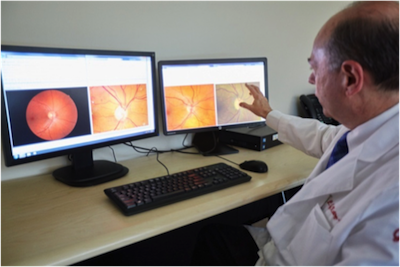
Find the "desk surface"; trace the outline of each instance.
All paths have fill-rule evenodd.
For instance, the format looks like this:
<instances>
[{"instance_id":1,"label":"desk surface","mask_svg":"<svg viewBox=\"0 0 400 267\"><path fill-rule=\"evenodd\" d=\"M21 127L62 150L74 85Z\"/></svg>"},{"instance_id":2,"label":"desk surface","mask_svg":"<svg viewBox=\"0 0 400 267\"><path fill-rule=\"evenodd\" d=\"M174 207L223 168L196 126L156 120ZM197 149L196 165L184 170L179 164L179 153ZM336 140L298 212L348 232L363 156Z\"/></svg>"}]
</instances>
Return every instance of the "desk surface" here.
<instances>
[{"instance_id":1,"label":"desk surface","mask_svg":"<svg viewBox=\"0 0 400 267\"><path fill-rule=\"evenodd\" d=\"M124 216L109 200L103 192L105 188L165 175L166 171L156 160L155 156L143 157L121 163L131 170L126 176L117 180L88 188L79 188L69 187L53 179L51 175L44 175L2 182L2 214L1 249L2 265L69 265L125 246L247 204L302 184L317 162L317 159L309 157L287 145L280 145L261 152L240 149L240 153L224 157L239 164L245 160L256 159L264 160L269 165L269 173L262 174L247 172L253 177L250 182L167 206L128 217ZM207 157L177 153L160 154L159 158L169 169L170 173L173 173L219 162L224 162L233 166L237 166L217 157Z\"/></svg>"}]
</instances>

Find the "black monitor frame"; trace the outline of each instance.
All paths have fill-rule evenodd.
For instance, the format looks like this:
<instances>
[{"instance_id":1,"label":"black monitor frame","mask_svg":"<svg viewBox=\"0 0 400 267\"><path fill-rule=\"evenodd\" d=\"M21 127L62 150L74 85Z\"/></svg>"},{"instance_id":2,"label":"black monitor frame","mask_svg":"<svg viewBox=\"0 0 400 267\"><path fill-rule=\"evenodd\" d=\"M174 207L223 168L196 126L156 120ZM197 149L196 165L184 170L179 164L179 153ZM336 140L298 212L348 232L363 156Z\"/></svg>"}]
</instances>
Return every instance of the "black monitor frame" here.
<instances>
[{"instance_id":1,"label":"black monitor frame","mask_svg":"<svg viewBox=\"0 0 400 267\"><path fill-rule=\"evenodd\" d=\"M219 155L237 153L237 150L219 142L219 132L228 129L244 127L252 128L255 127L260 127L265 125L265 119L258 121L254 121L242 123L224 124L212 126L174 130L168 129L166 100L163 68L170 67L183 67L189 65L209 65L245 63L262 63L264 68L263 71L264 86L260 90L268 99L268 65L266 57L253 57L251 58L232 58L198 59L176 60L167 60L158 62L158 72L160 91L162 114L163 131L165 135L187 134L191 133L195 134L192 141L193 145L205 156ZM242 81L245 82L253 82L251 81Z\"/></svg>"},{"instance_id":2,"label":"black monitor frame","mask_svg":"<svg viewBox=\"0 0 400 267\"><path fill-rule=\"evenodd\" d=\"M128 172L127 168L117 163L103 160L93 161L92 150L98 148L151 137L159 135L157 102L156 69L155 52L120 51L110 50L81 49L59 48L2 45L1 48L3 55L3 51L20 52L47 53L77 55L114 56L123 56L146 57L150 60L152 91L152 101L154 129L148 131L135 134L126 135L115 139L94 140L93 142L83 144L68 148L64 148L58 151L47 152L43 154L32 155L21 158L14 158L12 152L9 119L9 115L6 110L5 97L5 91L3 81L3 70L2 68L1 89L1 119L2 147L5 164L7 166L12 166L51 158L66 155L71 155L72 165L58 169L53 172L53 176L58 180L66 184L73 186L90 186L102 183L122 177Z\"/></svg>"}]
</instances>

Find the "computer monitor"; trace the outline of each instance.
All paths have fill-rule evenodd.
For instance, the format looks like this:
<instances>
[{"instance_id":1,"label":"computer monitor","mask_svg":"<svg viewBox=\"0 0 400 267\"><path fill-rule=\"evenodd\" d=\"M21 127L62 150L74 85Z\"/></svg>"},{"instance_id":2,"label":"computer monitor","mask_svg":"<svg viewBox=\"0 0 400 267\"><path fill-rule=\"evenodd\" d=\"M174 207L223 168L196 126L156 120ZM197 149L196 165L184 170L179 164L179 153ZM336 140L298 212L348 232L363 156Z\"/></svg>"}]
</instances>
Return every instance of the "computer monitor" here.
<instances>
[{"instance_id":1,"label":"computer monitor","mask_svg":"<svg viewBox=\"0 0 400 267\"><path fill-rule=\"evenodd\" d=\"M102 160L93 161L92 149L97 148L158 135L155 84L155 52L145 52L91 50L12 46L1 45L1 86L2 132L3 151L6 167L68 154L72 160L72 164L55 170L52 175L58 180L72 186L90 186L116 179L123 176L128 172L127 168L115 162Z\"/></svg>"},{"instance_id":2,"label":"computer monitor","mask_svg":"<svg viewBox=\"0 0 400 267\"><path fill-rule=\"evenodd\" d=\"M210 59L159 61L158 66L164 134L169 135L188 133L195 133L192 143L204 156L237 153L237 150L219 142L219 131L231 128L244 127L256 127L265 125L265 119L257 116L251 112L239 106L240 102L253 103L253 98L245 84L253 84L259 87L263 94L268 97L267 57L259 57L261 58Z\"/></svg>"}]
</instances>

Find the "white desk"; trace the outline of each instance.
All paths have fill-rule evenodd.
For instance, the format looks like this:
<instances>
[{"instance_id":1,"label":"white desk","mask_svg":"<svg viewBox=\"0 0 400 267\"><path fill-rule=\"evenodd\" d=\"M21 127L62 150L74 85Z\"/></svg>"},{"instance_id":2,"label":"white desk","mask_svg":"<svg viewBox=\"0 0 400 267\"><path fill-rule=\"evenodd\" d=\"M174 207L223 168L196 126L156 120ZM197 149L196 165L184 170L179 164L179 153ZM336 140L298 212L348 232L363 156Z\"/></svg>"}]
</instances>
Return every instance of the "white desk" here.
<instances>
[{"instance_id":1,"label":"white desk","mask_svg":"<svg viewBox=\"0 0 400 267\"><path fill-rule=\"evenodd\" d=\"M129 173L123 178L96 186L84 188L69 187L57 181L50 174L2 182L2 229L1 236L2 246L1 251L2 265L69 265L149 238L267 197L302 184L317 162L317 159L309 157L287 145L280 145L261 152L239 149L241 153L224 156L230 160L240 163L246 160L257 159L265 161L269 167L269 172L262 174L248 172L252 177L252 181L237 186L139 214L127 217L122 214L105 195L103 189L111 187L167 174L164 168L157 162L155 156L143 157L121 163L129 168ZM175 153L160 154L159 158L169 169L170 173L177 172L219 162L224 162L233 166L237 166L219 158Z\"/></svg>"}]
</instances>

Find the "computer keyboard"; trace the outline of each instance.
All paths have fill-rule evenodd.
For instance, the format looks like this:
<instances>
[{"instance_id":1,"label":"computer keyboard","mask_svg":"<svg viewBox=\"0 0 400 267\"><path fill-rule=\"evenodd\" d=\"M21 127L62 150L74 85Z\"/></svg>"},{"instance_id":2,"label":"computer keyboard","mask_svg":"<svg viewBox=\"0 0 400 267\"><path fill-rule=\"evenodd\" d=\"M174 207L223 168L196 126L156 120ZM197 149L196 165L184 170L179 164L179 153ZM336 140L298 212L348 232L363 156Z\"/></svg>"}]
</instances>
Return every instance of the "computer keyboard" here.
<instances>
[{"instance_id":1,"label":"computer keyboard","mask_svg":"<svg viewBox=\"0 0 400 267\"><path fill-rule=\"evenodd\" d=\"M251 176L239 170L224 163L219 163L185 171L165 176L162 176L142 181L127 184L110 188L104 190L105 194L118 206L125 215L133 215L145 211L153 209L180 201L209 193L252 180Z\"/></svg>"}]
</instances>

